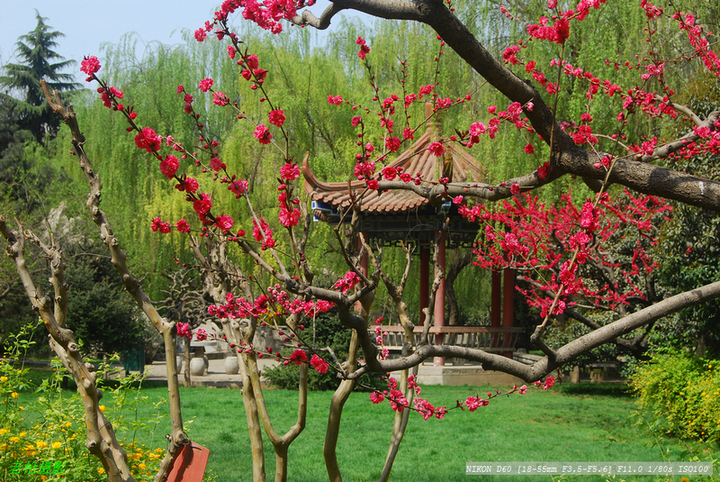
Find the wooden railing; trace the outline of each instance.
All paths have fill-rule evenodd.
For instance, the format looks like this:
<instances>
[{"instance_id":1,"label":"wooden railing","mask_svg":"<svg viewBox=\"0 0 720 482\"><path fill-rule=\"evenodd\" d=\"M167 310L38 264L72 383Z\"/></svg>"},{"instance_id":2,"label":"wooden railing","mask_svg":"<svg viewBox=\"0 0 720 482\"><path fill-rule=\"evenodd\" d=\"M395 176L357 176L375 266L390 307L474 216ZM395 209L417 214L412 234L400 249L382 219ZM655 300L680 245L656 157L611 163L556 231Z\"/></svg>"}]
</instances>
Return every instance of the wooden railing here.
<instances>
[{"instance_id":1,"label":"wooden railing","mask_svg":"<svg viewBox=\"0 0 720 482\"><path fill-rule=\"evenodd\" d=\"M520 327L512 327L508 328L502 327L474 326L446 326L438 327L432 326L428 332L433 335L442 335L441 344L472 348L476 348L492 352L515 352L518 335L525 330ZM404 340L404 329L398 325L391 325L382 327L382 333L388 333L383 337L384 343L383 347L388 349L391 353L396 355L401 354ZM420 341L423 328L417 325L413 331L416 346ZM431 336L431 343L435 344L439 337ZM373 338L375 337L375 329L371 330Z\"/></svg>"}]
</instances>

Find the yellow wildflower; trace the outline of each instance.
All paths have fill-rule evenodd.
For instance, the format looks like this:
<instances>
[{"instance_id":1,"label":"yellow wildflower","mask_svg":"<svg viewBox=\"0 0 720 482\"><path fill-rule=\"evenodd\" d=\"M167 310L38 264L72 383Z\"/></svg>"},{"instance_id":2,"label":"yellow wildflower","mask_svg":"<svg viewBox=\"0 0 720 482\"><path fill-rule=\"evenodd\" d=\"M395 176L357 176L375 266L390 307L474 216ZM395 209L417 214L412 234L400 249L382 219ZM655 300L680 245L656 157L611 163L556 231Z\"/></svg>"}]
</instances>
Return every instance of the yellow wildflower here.
<instances>
[{"instance_id":1,"label":"yellow wildflower","mask_svg":"<svg viewBox=\"0 0 720 482\"><path fill-rule=\"evenodd\" d=\"M100 405L99 408L100 412L104 413L106 408L104 405Z\"/></svg>"},{"instance_id":2,"label":"yellow wildflower","mask_svg":"<svg viewBox=\"0 0 720 482\"><path fill-rule=\"evenodd\" d=\"M0 429L0 435L3 435L9 432L9 430L7 429Z\"/></svg>"},{"instance_id":3,"label":"yellow wildflower","mask_svg":"<svg viewBox=\"0 0 720 482\"><path fill-rule=\"evenodd\" d=\"M13 392L12 391L11 396L13 399L17 399L19 395L17 392Z\"/></svg>"},{"instance_id":4,"label":"yellow wildflower","mask_svg":"<svg viewBox=\"0 0 720 482\"><path fill-rule=\"evenodd\" d=\"M20 432L19 435L19 437L24 437L26 436L26 432Z\"/></svg>"},{"instance_id":5,"label":"yellow wildflower","mask_svg":"<svg viewBox=\"0 0 720 482\"><path fill-rule=\"evenodd\" d=\"M144 463L140 463L138 466L138 468L142 471L146 470L146 465Z\"/></svg>"},{"instance_id":6,"label":"yellow wildflower","mask_svg":"<svg viewBox=\"0 0 720 482\"><path fill-rule=\"evenodd\" d=\"M20 438L16 436L10 437L10 442L15 443L19 442L20 440Z\"/></svg>"},{"instance_id":7,"label":"yellow wildflower","mask_svg":"<svg viewBox=\"0 0 720 482\"><path fill-rule=\"evenodd\" d=\"M105 469L101 467L97 470L100 475L104 474L105 473Z\"/></svg>"},{"instance_id":8,"label":"yellow wildflower","mask_svg":"<svg viewBox=\"0 0 720 482\"><path fill-rule=\"evenodd\" d=\"M39 449L45 448L49 445L44 441L36 441L35 446Z\"/></svg>"},{"instance_id":9,"label":"yellow wildflower","mask_svg":"<svg viewBox=\"0 0 720 482\"><path fill-rule=\"evenodd\" d=\"M1 382L5 383L4 382L8 381L8 377L7 376L3 376L1 377L0 378L0 382Z\"/></svg>"},{"instance_id":10,"label":"yellow wildflower","mask_svg":"<svg viewBox=\"0 0 720 482\"><path fill-rule=\"evenodd\" d=\"M53 442L52 445L51 445L53 449L57 449L61 447L62 445L62 443L57 441L55 442Z\"/></svg>"}]
</instances>

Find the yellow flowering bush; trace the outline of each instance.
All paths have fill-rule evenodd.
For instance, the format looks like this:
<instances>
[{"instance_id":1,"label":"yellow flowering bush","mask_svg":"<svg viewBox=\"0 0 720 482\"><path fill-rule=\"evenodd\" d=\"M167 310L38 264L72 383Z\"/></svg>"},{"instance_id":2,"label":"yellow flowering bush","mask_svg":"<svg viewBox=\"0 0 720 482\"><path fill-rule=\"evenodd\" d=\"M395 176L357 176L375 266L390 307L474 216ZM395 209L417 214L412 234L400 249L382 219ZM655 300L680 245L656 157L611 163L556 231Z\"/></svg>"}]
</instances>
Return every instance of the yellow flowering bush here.
<instances>
[{"instance_id":1,"label":"yellow flowering bush","mask_svg":"<svg viewBox=\"0 0 720 482\"><path fill-rule=\"evenodd\" d=\"M49 482L58 481L77 482L102 481L107 479L100 461L89 453L85 445L86 438L84 412L80 397L75 393L61 390L60 384L66 370L59 364L55 365L52 377L43 381L39 387L33 387L27 376L28 370L23 368L18 369L16 364L0 361L0 479L4 482ZM134 434L141 430L149 431L155 428L146 421L126 413L143 400L134 380L121 382L113 392L113 401L107 404L106 415L114 424L119 437L124 433ZM159 448L150 448L132 441L120 442L126 451L133 476L139 481L152 481L165 450Z\"/></svg>"},{"instance_id":2,"label":"yellow flowering bush","mask_svg":"<svg viewBox=\"0 0 720 482\"><path fill-rule=\"evenodd\" d=\"M720 361L697 357L684 352L670 352L654 355L650 361L639 368L631 378L631 384L639 400L640 406L651 411L659 426L666 434L686 439L720 441Z\"/></svg>"}]
</instances>

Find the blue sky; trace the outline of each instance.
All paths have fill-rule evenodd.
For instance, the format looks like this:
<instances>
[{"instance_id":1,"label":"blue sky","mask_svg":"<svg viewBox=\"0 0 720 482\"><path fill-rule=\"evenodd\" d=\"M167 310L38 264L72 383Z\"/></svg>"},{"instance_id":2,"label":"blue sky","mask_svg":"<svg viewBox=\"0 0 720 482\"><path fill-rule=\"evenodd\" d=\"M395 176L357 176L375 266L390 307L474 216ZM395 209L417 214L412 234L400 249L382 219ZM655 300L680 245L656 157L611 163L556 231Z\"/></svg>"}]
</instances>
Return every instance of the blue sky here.
<instances>
[{"instance_id":1,"label":"blue sky","mask_svg":"<svg viewBox=\"0 0 720 482\"><path fill-rule=\"evenodd\" d=\"M80 80L85 77L76 71L84 55L99 55L101 43L117 44L125 33L136 32L143 43L158 41L167 44L182 43L181 31L187 29L193 31L202 26L206 20L211 19L218 2L195 0L160 1L152 0L124 0L120 2L102 2L95 0L32 0L28 2L15 0L0 0L0 63L14 62L15 47L18 37L34 29L36 25L35 10L48 19L46 23L55 30L64 33L65 37L59 39L56 51L67 59L75 59L78 63L74 71ZM317 15L328 2L320 2L313 10Z\"/></svg>"}]
</instances>

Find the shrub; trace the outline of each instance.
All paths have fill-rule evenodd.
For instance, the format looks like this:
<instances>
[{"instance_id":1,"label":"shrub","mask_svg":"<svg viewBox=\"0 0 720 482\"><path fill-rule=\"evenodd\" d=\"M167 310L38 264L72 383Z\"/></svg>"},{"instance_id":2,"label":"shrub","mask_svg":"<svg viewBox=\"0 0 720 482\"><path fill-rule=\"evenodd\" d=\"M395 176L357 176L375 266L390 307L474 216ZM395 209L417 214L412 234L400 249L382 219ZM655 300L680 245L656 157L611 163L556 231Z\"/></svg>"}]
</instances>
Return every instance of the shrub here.
<instances>
[{"instance_id":1,"label":"shrub","mask_svg":"<svg viewBox=\"0 0 720 482\"><path fill-rule=\"evenodd\" d=\"M61 382L66 373L61 364L55 363L52 375L37 386L28 377L29 370L18 363L20 356L26 352L30 345L19 335L26 334L32 327L11 338L13 344L9 347L12 363L0 361L0 472L5 482L65 481L70 482L85 482L104 478L104 470L99 460L90 454L85 446L86 434L83 405L77 393L61 390ZM128 410L135 411L139 402L145 401L141 395L136 381L128 378L121 381L113 392L113 400L108 402L106 414L113 419L116 432L130 435L132 440L122 440L121 444L127 452L132 474L139 481L151 481L164 454L164 449L147 448L134 440L137 432L155 430L151 421L137 417L137 412L128 415ZM22 392L32 392L34 397L30 401ZM101 404L101 410L105 411L105 406Z\"/></svg>"},{"instance_id":2,"label":"shrub","mask_svg":"<svg viewBox=\"0 0 720 482\"><path fill-rule=\"evenodd\" d=\"M651 411L654 418L658 420L660 427L666 434L685 439L720 441L720 361L699 357L683 352L670 351L654 355L649 362L637 369L631 380L632 387L639 399L640 406Z\"/></svg>"}]
</instances>

